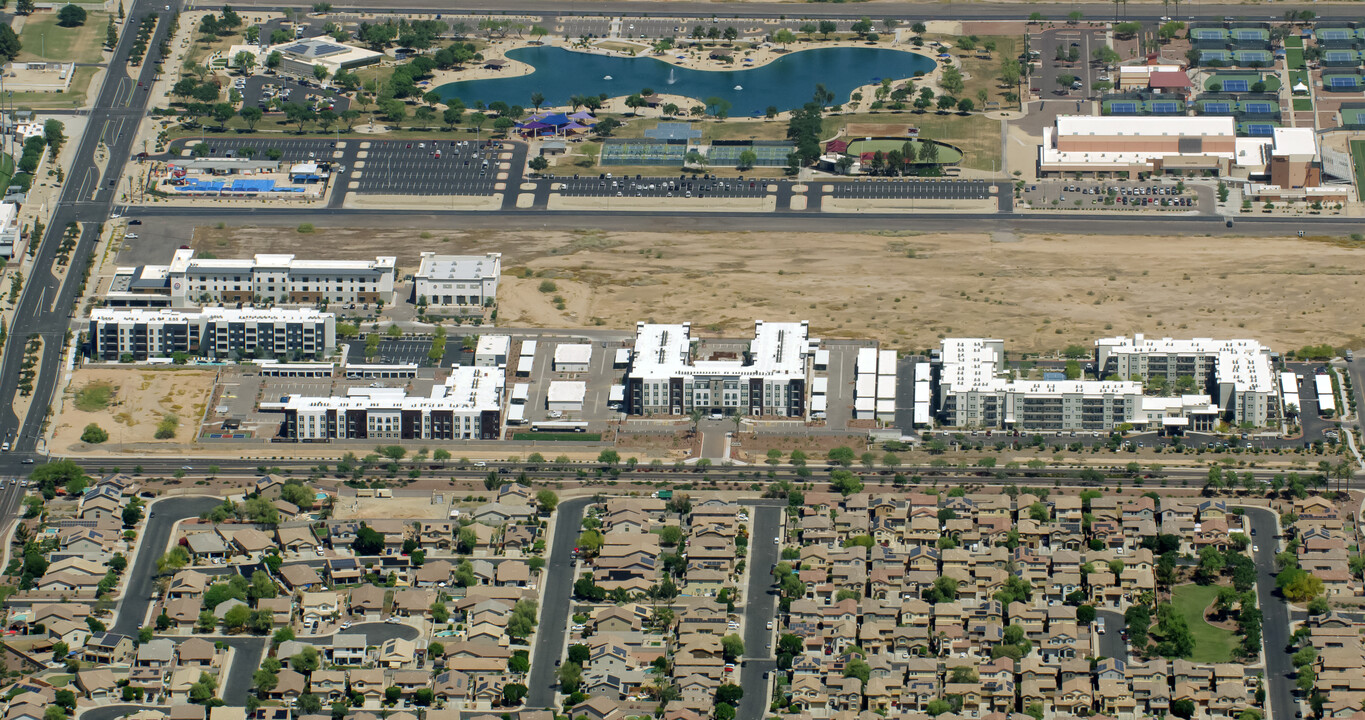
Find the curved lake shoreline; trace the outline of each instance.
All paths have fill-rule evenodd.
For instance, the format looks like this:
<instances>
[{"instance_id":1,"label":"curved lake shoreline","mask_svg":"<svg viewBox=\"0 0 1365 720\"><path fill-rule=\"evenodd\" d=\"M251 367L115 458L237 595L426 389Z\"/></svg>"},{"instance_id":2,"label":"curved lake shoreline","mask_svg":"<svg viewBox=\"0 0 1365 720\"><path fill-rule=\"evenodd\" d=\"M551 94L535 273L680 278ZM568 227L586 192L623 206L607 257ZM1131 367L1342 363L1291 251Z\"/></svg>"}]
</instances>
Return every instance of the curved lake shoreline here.
<instances>
[{"instance_id":1,"label":"curved lake shoreline","mask_svg":"<svg viewBox=\"0 0 1365 720\"><path fill-rule=\"evenodd\" d=\"M787 53L766 64L727 70L696 70L652 57L623 57L570 51L560 47L519 47L506 52L507 59L531 66L534 71L513 77L497 77L445 83L435 89L444 98L458 97L470 108L478 101L529 106L532 93L543 93L546 106L568 105L572 95L627 96L648 87L657 93L689 97L701 102L714 97L729 103L730 116L763 115L770 105L781 111L796 109L811 99L817 83L834 93L835 103L847 102L853 90L887 78L900 79L933 72L936 64L932 58L908 50L868 47L823 47Z\"/></svg>"}]
</instances>

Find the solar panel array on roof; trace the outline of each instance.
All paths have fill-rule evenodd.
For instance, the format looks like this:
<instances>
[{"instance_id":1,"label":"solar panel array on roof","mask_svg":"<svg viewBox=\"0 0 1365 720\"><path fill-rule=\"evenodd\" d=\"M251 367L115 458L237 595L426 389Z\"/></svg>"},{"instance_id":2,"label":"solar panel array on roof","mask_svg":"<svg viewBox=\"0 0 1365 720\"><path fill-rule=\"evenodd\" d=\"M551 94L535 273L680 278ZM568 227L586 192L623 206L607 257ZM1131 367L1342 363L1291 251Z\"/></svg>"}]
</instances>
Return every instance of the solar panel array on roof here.
<instances>
[{"instance_id":1,"label":"solar panel array on roof","mask_svg":"<svg viewBox=\"0 0 1365 720\"><path fill-rule=\"evenodd\" d=\"M1249 82L1244 79L1229 79L1222 82L1222 89L1227 92L1245 92L1249 91Z\"/></svg>"},{"instance_id":2,"label":"solar panel array on roof","mask_svg":"<svg viewBox=\"0 0 1365 720\"><path fill-rule=\"evenodd\" d=\"M283 51L291 54L300 55L307 54L310 48L310 45L303 43L298 43L284 48Z\"/></svg>"}]
</instances>

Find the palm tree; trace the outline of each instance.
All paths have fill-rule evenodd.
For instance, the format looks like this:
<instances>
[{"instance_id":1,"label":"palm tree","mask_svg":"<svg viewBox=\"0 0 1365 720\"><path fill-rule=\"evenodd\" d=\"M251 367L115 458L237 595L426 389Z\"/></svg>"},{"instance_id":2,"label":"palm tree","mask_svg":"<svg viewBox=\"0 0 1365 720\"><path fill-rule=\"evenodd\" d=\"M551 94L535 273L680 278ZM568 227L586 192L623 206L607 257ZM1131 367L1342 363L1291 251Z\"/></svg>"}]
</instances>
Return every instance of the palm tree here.
<instances>
[{"instance_id":1,"label":"palm tree","mask_svg":"<svg viewBox=\"0 0 1365 720\"><path fill-rule=\"evenodd\" d=\"M687 413L692 425L692 432L695 436L699 430L699 423L706 413L700 408L695 408Z\"/></svg>"},{"instance_id":2,"label":"palm tree","mask_svg":"<svg viewBox=\"0 0 1365 720\"><path fill-rule=\"evenodd\" d=\"M539 108L544 102L545 99L542 93L538 92L534 92L531 96L531 101L536 111L538 112Z\"/></svg>"},{"instance_id":3,"label":"palm tree","mask_svg":"<svg viewBox=\"0 0 1365 720\"><path fill-rule=\"evenodd\" d=\"M735 426L735 433L738 434L744 417L742 413L737 413L731 416L731 420Z\"/></svg>"}]
</instances>

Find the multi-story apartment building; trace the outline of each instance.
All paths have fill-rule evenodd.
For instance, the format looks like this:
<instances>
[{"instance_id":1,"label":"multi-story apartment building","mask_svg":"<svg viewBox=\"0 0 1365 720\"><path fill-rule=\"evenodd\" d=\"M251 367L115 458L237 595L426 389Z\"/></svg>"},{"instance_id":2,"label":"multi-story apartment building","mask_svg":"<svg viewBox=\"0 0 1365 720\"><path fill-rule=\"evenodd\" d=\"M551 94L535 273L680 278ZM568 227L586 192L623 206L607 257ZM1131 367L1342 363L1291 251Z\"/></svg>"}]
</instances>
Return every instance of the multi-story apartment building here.
<instances>
[{"instance_id":1,"label":"multi-story apartment building","mask_svg":"<svg viewBox=\"0 0 1365 720\"><path fill-rule=\"evenodd\" d=\"M626 380L626 403L629 414L682 415L695 409L733 414L805 417L809 346L808 323L768 323L756 321L754 338L739 359L694 359L689 323L667 325L638 323L634 350Z\"/></svg>"},{"instance_id":2,"label":"multi-story apartment building","mask_svg":"<svg viewBox=\"0 0 1365 720\"><path fill-rule=\"evenodd\" d=\"M379 256L372 260L297 260L293 254L258 254L249 259L220 259L194 258L194 250L182 248L175 253L170 264L118 268L105 299L110 306L131 307L188 307L221 303L249 303L272 302L291 305L308 305L338 303L390 303L394 300L395 257Z\"/></svg>"},{"instance_id":3,"label":"multi-story apartment building","mask_svg":"<svg viewBox=\"0 0 1365 720\"><path fill-rule=\"evenodd\" d=\"M438 255L432 252L422 252L419 270L414 274L415 286L414 290L416 303L439 309L459 309L478 310L495 302L501 268L501 253L491 253L481 256Z\"/></svg>"},{"instance_id":4,"label":"multi-story apartment building","mask_svg":"<svg viewBox=\"0 0 1365 720\"><path fill-rule=\"evenodd\" d=\"M1143 391L1141 383L1126 381L1044 380L1011 380L1003 375L1004 341L996 339L959 339L943 340L938 365L938 414L941 423L962 427L1007 428L1047 430L1109 430L1138 418Z\"/></svg>"},{"instance_id":5,"label":"multi-story apartment building","mask_svg":"<svg viewBox=\"0 0 1365 720\"><path fill-rule=\"evenodd\" d=\"M1096 341L1096 366L1102 375L1116 375L1121 378L1139 378L1146 382L1159 375L1171 386L1176 386L1182 377L1193 377L1198 392L1205 392L1213 396L1225 419L1236 424L1248 423L1264 427L1270 420L1272 408L1277 407L1277 380L1272 367L1269 348L1252 339L1217 340L1200 338L1178 340L1169 338L1149 339L1140 333L1131 338L1123 337L1104 338Z\"/></svg>"},{"instance_id":6,"label":"multi-story apartment building","mask_svg":"<svg viewBox=\"0 0 1365 720\"><path fill-rule=\"evenodd\" d=\"M281 436L292 441L323 441L335 439L419 439L432 440L499 439L505 373L501 368L465 366L453 368L444 384L433 386L430 397L410 396L402 388L353 388L347 396L316 397L310 396L289 396L277 403L262 403L261 409L283 411Z\"/></svg>"},{"instance_id":7,"label":"multi-story apartment building","mask_svg":"<svg viewBox=\"0 0 1365 720\"><path fill-rule=\"evenodd\" d=\"M205 308L193 311L138 309L98 309L92 312L88 332L88 353L93 358L114 361L123 359L144 360L183 353L211 358L230 358L251 355L318 359L332 354L335 349L335 315L310 309Z\"/></svg>"}]
</instances>

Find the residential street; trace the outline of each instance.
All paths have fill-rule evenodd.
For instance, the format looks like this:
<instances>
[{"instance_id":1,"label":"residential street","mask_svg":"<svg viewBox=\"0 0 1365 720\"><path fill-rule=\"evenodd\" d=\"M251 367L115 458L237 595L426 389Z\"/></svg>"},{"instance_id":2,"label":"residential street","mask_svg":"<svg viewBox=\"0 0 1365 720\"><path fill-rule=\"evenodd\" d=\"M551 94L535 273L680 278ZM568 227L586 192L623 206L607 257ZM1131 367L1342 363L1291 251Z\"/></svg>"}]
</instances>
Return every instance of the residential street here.
<instances>
[{"instance_id":1,"label":"residential street","mask_svg":"<svg viewBox=\"0 0 1365 720\"><path fill-rule=\"evenodd\" d=\"M194 518L220 504L220 499L198 496L169 498L154 503L150 506L148 520L139 541L139 552L128 572L126 589L119 605L116 621L110 626L109 631L136 637L145 620L157 573L157 561L168 546L172 530L177 521L188 518Z\"/></svg>"},{"instance_id":2,"label":"residential street","mask_svg":"<svg viewBox=\"0 0 1365 720\"><path fill-rule=\"evenodd\" d=\"M576 562L572 554L579 532L584 510L593 500L588 497L567 500L559 504L550 554L545 570L541 599L540 618L535 637L526 702L526 708L551 708L555 706L556 684L554 673L563 650Z\"/></svg>"},{"instance_id":3,"label":"residential street","mask_svg":"<svg viewBox=\"0 0 1365 720\"><path fill-rule=\"evenodd\" d=\"M760 720L768 708L770 681L763 675L775 669L776 665L772 643L776 641L774 631L768 629L767 623L776 618L776 593L771 572L778 560L781 546L772 540L780 535L782 508L769 505L761 505L753 508L753 523L748 560L749 579L744 598L744 633L745 657L740 672L740 683L745 692L737 709L736 720Z\"/></svg>"},{"instance_id":4,"label":"residential street","mask_svg":"<svg viewBox=\"0 0 1365 720\"><path fill-rule=\"evenodd\" d=\"M1290 659L1290 654L1285 652L1291 634L1288 604L1276 593L1274 559L1279 544L1274 538L1277 532L1277 524L1274 514L1268 510L1247 507L1246 516L1255 534L1252 538L1253 545L1260 549L1253 555L1257 566L1257 588L1263 616L1263 644L1266 666L1266 688L1272 720L1291 720L1299 706L1293 694L1295 688L1294 679L1295 672Z\"/></svg>"}]
</instances>

